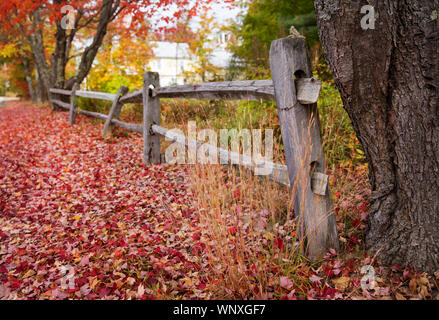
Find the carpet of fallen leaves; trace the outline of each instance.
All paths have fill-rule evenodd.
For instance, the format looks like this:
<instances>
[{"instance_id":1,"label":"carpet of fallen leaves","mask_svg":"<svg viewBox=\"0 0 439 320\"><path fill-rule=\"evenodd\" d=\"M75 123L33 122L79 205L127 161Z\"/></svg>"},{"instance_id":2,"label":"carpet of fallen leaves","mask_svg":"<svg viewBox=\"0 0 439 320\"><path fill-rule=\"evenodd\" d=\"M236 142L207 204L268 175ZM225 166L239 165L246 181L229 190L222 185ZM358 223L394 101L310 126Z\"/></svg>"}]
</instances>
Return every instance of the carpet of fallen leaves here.
<instances>
[{"instance_id":1,"label":"carpet of fallen leaves","mask_svg":"<svg viewBox=\"0 0 439 320\"><path fill-rule=\"evenodd\" d=\"M0 109L0 299L195 299L216 298L208 291L212 284L210 265L203 253L204 246L200 241L200 216L195 204L188 167L167 165L145 166L141 160L142 141L139 135L116 130L113 138L104 140L101 136L102 125L81 115L74 126L68 126L66 112L53 113L48 107L37 107L21 102L8 104ZM282 271L285 260L278 265L270 265L270 286L264 289L264 294L246 298L290 299L437 299L438 274L434 277L397 266L383 267L373 258L364 253L362 240L368 208L367 197L369 192L364 168L356 170L342 169L333 174L331 185L335 193L336 214L342 248L339 253L332 249L320 264L300 263L292 274ZM374 266L375 280L370 290L363 290L360 286L365 274L361 269L366 265ZM276 238L273 247L282 258L284 247L282 239Z\"/></svg>"},{"instance_id":2,"label":"carpet of fallen leaves","mask_svg":"<svg viewBox=\"0 0 439 320\"><path fill-rule=\"evenodd\" d=\"M187 173L185 167L144 166L141 161L141 138L136 135L105 142L100 135L101 126L94 125L90 119L80 116L73 128L66 123L66 112L52 113L49 108L35 108L21 103L3 107L0 111L0 298L12 299L23 298L37 298L130 299L192 297L197 287L203 288L203 282L195 277L199 268L197 260L191 253L193 243L192 234L196 228L197 218L187 192Z\"/></svg>"}]
</instances>

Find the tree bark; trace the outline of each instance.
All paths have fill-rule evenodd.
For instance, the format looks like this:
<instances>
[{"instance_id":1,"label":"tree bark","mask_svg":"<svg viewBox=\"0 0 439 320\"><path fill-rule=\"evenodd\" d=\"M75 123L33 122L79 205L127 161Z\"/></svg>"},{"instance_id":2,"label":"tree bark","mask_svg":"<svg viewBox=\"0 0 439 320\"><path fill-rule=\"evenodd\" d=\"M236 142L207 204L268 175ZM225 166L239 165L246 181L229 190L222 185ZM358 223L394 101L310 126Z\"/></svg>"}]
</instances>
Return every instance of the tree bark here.
<instances>
[{"instance_id":1,"label":"tree bark","mask_svg":"<svg viewBox=\"0 0 439 320\"><path fill-rule=\"evenodd\" d=\"M36 27L42 22L41 19L39 10L37 9L32 16L33 20L32 23L32 27L36 30L30 34L26 34L25 29L23 32L27 39L31 48L34 58L35 66L38 72L39 77L39 81L42 81L44 89L48 90L52 87L53 81L53 77L50 71L49 66L46 60L44 49L43 36L41 29ZM44 96L49 96L49 91L44 92Z\"/></svg>"},{"instance_id":2,"label":"tree bark","mask_svg":"<svg viewBox=\"0 0 439 320\"><path fill-rule=\"evenodd\" d=\"M369 177L372 187L371 204L366 235L366 245L371 252L376 252L383 263L414 267L418 270L433 272L439 268L439 115L438 92L438 55L439 32L437 14L438 0L377 0L367 1L337 0L315 0L315 4L320 36L327 60L332 71L346 110L350 117L356 133L363 147L369 166ZM373 5L375 12L375 29L362 30L360 22L365 15L360 12L362 5Z\"/></svg>"},{"instance_id":3,"label":"tree bark","mask_svg":"<svg viewBox=\"0 0 439 320\"><path fill-rule=\"evenodd\" d=\"M23 57L23 63L26 81L28 86L29 94L32 101L32 102L36 102L36 96L34 86L33 86L31 73L30 62L28 58L27 57Z\"/></svg>"},{"instance_id":4,"label":"tree bark","mask_svg":"<svg viewBox=\"0 0 439 320\"><path fill-rule=\"evenodd\" d=\"M43 83L40 79L39 73L37 68L35 68L35 85L36 97L36 101L40 103L47 101L48 99L47 100L46 90Z\"/></svg>"}]
</instances>

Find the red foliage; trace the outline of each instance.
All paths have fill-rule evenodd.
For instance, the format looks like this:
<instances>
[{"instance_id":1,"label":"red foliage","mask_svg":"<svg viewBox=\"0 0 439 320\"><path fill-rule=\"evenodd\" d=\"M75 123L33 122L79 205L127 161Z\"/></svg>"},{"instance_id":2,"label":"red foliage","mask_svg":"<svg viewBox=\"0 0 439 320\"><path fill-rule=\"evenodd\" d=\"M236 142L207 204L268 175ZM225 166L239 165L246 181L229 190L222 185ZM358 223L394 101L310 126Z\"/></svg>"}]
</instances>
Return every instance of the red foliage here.
<instances>
[{"instance_id":1,"label":"red foliage","mask_svg":"<svg viewBox=\"0 0 439 320\"><path fill-rule=\"evenodd\" d=\"M162 295L186 298L206 287L195 275L190 282L191 286L184 286L185 278L199 270L199 259L191 252L195 247L199 255L206 247L200 240L197 214L187 193L188 183L186 167L169 166L143 166L141 158L141 137L137 135L108 143L100 137L101 126L92 125L90 119L80 116L74 127L68 126L65 113L53 113L45 108L36 108L18 104L14 106L3 106L0 110L0 245L0 298L16 297L32 299L104 299L118 298L147 299L158 298ZM73 278L72 287L62 287L63 267L72 267Z\"/></svg>"}]
</instances>

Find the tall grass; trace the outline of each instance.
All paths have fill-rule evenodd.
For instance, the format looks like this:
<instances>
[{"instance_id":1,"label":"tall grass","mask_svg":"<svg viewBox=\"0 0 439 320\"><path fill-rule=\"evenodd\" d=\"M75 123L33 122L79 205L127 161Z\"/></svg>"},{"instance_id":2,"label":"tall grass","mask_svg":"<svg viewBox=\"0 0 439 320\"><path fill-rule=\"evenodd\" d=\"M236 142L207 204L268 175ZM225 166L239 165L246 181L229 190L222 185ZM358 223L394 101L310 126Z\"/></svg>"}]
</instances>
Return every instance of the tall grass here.
<instances>
[{"instance_id":1,"label":"tall grass","mask_svg":"<svg viewBox=\"0 0 439 320\"><path fill-rule=\"evenodd\" d=\"M236 169L213 166L193 165L191 171L194 193L199 214L203 240L206 245L205 253L207 257L210 275L208 287L214 298L227 299L263 299L273 297L273 293L279 292L280 277L285 276L291 279L296 279L294 286L303 290L307 285L308 280L295 272L306 260L302 255L302 244L296 230L296 222L292 214L292 196L290 190L276 185L264 178L258 178L240 168Z\"/></svg>"}]
</instances>

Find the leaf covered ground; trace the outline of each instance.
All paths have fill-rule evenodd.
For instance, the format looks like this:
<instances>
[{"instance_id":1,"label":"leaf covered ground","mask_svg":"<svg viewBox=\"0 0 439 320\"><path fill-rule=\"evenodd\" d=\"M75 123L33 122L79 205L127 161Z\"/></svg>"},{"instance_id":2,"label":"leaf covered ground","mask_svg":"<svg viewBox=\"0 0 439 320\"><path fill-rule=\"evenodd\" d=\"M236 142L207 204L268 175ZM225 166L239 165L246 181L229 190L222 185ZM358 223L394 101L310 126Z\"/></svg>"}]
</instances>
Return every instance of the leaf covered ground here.
<instances>
[{"instance_id":1,"label":"leaf covered ground","mask_svg":"<svg viewBox=\"0 0 439 320\"><path fill-rule=\"evenodd\" d=\"M368 192L364 169L342 168L332 175L338 225L342 248L340 252L330 251L324 261L313 264L288 254L288 246L294 227L274 225L270 232L262 232L263 243L255 242L242 232L247 227L232 219L225 221L226 231L218 238L203 224L208 221L199 204L190 167L166 165L144 166L141 160L141 136L116 130L115 138L101 139L102 125L80 115L74 127L68 126L66 112L53 113L48 107L36 107L22 102L8 104L0 109L0 299L195 299L228 298L321 299L383 299L436 298L437 279L397 266L385 269L362 251L362 238L368 206L366 199ZM241 199L246 190L230 186L234 212L252 213L252 208ZM361 290L361 267L373 264L376 275L374 288L368 291ZM231 247L231 263L222 266L213 257L221 252L216 246ZM257 224L266 225L267 211L262 210ZM231 272L236 258L243 258L242 263L236 264L236 271ZM251 257L258 258L261 264L248 263ZM262 285L259 268L267 282ZM243 255L238 257L237 248L242 248ZM224 290L217 290L226 283ZM260 236L253 232L253 238ZM268 256L274 259L263 260Z\"/></svg>"}]
</instances>

